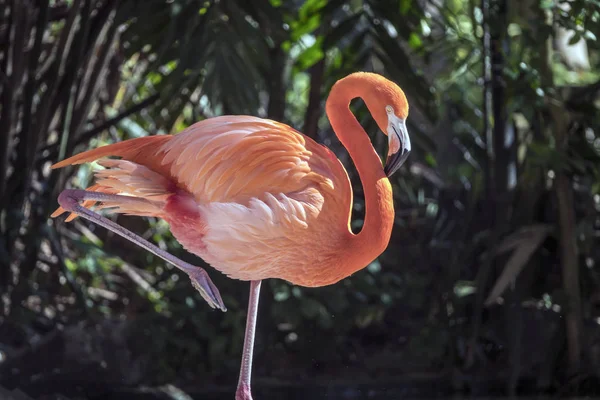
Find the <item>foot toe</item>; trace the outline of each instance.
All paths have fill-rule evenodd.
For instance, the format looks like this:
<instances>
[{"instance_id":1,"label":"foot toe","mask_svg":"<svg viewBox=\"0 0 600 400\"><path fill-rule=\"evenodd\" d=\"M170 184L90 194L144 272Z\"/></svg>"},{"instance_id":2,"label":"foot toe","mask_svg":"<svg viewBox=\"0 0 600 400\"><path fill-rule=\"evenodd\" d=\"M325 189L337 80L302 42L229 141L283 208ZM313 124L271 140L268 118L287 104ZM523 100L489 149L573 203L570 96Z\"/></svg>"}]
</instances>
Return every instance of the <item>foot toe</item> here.
<instances>
[{"instance_id":1,"label":"foot toe","mask_svg":"<svg viewBox=\"0 0 600 400\"><path fill-rule=\"evenodd\" d=\"M191 283L207 302L211 307L219 309L224 312L227 311L222 299L219 291L203 269L198 268L188 274L191 280Z\"/></svg>"}]
</instances>

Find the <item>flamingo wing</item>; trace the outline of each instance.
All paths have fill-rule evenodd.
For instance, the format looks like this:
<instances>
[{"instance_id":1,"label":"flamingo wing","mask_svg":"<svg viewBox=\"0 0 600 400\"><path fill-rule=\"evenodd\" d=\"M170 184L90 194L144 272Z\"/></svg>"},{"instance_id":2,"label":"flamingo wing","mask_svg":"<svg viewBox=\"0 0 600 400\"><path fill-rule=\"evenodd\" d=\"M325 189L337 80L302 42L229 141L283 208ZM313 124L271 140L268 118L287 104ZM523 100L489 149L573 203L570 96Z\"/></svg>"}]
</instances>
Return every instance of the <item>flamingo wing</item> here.
<instances>
[{"instance_id":1,"label":"flamingo wing","mask_svg":"<svg viewBox=\"0 0 600 400\"><path fill-rule=\"evenodd\" d=\"M311 252L327 258L327 251L314 252L316 243L328 243L334 247L340 231L337 227L347 225L352 194L347 173L333 153L287 125L269 120L245 116L222 116L202 121L173 136L155 136L130 140L88 151L58 163L55 167L92 161L101 157L118 156L122 160L104 160L99 163L108 169L96 171L96 183L90 190L118 193L155 200L156 207L142 210L129 209L120 204L103 204L114 211L137 215L160 216L169 222L174 235L186 248L231 277L245 280L277 277L310 286L318 284L318 273L306 274L299 272L304 267L299 262L297 268L281 269L281 265L292 265L305 251L307 263L314 258ZM314 281L305 281L308 275ZM53 216L60 214L60 208Z\"/></svg>"},{"instance_id":2,"label":"flamingo wing","mask_svg":"<svg viewBox=\"0 0 600 400\"><path fill-rule=\"evenodd\" d=\"M335 245L335 237L348 222L351 194L348 176L340 162L330 150L318 144L285 124L253 117L227 117L215 118L201 122L174 137L160 149L164 163L170 166L170 176L195 199L204 224L202 239L188 237L189 227L178 227L179 218L171 221L173 233L183 245L232 278L247 280L277 277L298 282L297 277L291 276L292 268L282 269L282 265L290 265L304 252L315 250L315 241ZM315 257L305 257L307 261Z\"/></svg>"},{"instance_id":3,"label":"flamingo wing","mask_svg":"<svg viewBox=\"0 0 600 400\"><path fill-rule=\"evenodd\" d=\"M311 185L317 185L325 190L334 190L336 178L341 165L330 150L316 143L287 125L266 119L243 116L224 116L201 121L178 134L160 148L162 163L170 166L170 174L177 183L182 186L200 202L233 202L247 203L251 198L261 197L266 193L275 191L289 193L301 190Z\"/></svg>"}]
</instances>

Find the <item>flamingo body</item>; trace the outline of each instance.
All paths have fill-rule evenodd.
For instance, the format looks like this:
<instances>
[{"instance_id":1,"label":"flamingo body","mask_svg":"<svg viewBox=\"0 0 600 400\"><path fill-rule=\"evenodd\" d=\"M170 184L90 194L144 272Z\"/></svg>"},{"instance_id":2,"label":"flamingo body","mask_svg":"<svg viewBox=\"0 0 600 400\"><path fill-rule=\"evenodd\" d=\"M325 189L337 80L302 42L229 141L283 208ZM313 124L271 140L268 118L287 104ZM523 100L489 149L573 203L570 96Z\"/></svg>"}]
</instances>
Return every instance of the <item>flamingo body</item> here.
<instances>
[{"instance_id":1,"label":"flamingo body","mask_svg":"<svg viewBox=\"0 0 600 400\"><path fill-rule=\"evenodd\" d=\"M321 286L334 283L345 277L351 260L344 251L353 239L348 225L353 192L346 171L331 151L287 125L266 119L244 116L222 116L198 122L177 135L145 137L106 146L85 152L59 163L56 167L93 161L100 157L117 156L122 160L105 159L98 162L107 169L96 171L96 184L87 190L125 194L152 200L152 207L131 209L125 204L103 203L101 207L125 214L160 217L167 221L174 236L185 248L201 257L212 266L232 278L243 280L259 280L276 277L303 286Z\"/></svg>"}]
</instances>

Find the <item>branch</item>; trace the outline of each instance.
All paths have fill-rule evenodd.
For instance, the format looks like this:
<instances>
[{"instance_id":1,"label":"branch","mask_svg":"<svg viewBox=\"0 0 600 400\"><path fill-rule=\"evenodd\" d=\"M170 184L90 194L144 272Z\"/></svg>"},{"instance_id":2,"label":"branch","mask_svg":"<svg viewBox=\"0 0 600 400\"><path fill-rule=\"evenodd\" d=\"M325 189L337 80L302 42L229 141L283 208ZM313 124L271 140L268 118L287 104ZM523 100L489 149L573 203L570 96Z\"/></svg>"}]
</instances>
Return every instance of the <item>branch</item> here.
<instances>
[{"instance_id":1,"label":"branch","mask_svg":"<svg viewBox=\"0 0 600 400\"><path fill-rule=\"evenodd\" d=\"M144 109L154 103L160 98L160 94L155 94L136 104L112 118L108 119L88 130L84 132L76 138L75 137L73 148L90 140L103 131L117 124L122 120ZM41 152L50 151L48 155L38 160L38 165L39 165L49 160L55 159L58 155L58 150L55 144L44 147Z\"/></svg>"},{"instance_id":2,"label":"branch","mask_svg":"<svg viewBox=\"0 0 600 400\"><path fill-rule=\"evenodd\" d=\"M21 171L18 178L20 185L16 191L12 190L7 192L11 198L11 202L18 204L23 203L27 195L28 196L31 183L31 170L36 149L40 140L36 135L42 135L45 133L32 129L32 122L34 115L34 98L36 94L37 82L36 73L42 49L42 44L47 22L49 1L42 1L38 12L33 49L29 57L29 61L27 69L27 80L24 88L23 105L22 129L19 135L19 142L16 150L17 158L15 162L15 170ZM12 193L17 194L13 199Z\"/></svg>"},{"instance_id":3,"label":"branch","mask_svg":"<svg viewBox=\"0 0 600 400\"><path fill-rule=\"evenodd\" d=\"M115 4L114 2L107 22L109 25L103 35L99 37L104 40L104 46L99 49L95 64L89 76L89 82L85 84L85 76L82 84L80 93L77 93L77 97L74 101L73 117L68 130L65 130L67 136L71 134L76 137L88 115L93 102L91 101L95 98L107 68L108 62L114 51L118 34L118 24L115 17L116 13ZM66 146L65 154L73 149L72 141L62 136Z\"/></svg>"},{"instance_id":4,"label":"branch","mask_svg":"<svg viewBox=\"0 0 600 400\"><path fill-rule=\"evenodd\" d=\"M14 12L16 5L12 4L8 17L8 26L6 30L6 41L10 45L4 50L4 54L0 68L0 73L2 73L4 79L1 80L0 101L0 119L2 122L0 125L0 209L3 208L5 193L6 178L9 170L9 152L11 145L10 141L11 133L11 128L13 124L14 104L13 98L14 92L12 77L6 75L12 63L11 38L16 22Z\"/></svg>"}]
</instances>

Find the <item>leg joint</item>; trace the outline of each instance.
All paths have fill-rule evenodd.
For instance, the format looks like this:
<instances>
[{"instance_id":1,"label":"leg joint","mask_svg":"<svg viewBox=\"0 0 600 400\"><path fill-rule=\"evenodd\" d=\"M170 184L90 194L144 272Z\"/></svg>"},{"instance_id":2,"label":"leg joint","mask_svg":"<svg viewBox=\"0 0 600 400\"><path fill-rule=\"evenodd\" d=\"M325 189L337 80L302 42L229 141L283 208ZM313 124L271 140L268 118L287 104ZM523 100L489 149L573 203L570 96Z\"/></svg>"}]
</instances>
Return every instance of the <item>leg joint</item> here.
<instances>
[{"instance_id":1,"label":"leg joint","mask_svg":"<svg viewBox=\"0 0 600 400\"><path fill-rule=\"evenodd\" d=\"M82 192L81 190L71 189L65 189L59 194L58 199L58 203L67 211L74 211L78 205L79 201L83 200L80 192Z\"/></svg>"}]
</instances>

